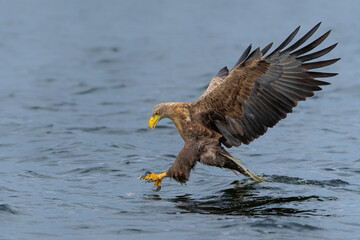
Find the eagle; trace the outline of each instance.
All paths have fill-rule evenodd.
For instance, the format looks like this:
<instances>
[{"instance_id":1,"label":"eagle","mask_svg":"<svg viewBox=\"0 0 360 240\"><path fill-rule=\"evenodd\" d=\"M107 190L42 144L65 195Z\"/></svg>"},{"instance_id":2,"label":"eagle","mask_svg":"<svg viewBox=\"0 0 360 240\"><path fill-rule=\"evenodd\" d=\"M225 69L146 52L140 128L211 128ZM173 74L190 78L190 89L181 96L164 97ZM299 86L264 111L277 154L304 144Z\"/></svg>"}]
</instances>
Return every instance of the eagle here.
<instances>
[{"instance_id":1,"label":"eagle","mask_svg":"<svg viewBox=\"0 0 360 240\"><path fill-rule=\"evenodd\" d=\"M165 173L155 174L148 171L139 178L155 183L156 191L161 189L162 180L166 177L174 179L182 184L188 181L191 171L198 162L208 165L232 170L235 174L240 173L256 182L264 181L264 178L251 172L242 164L241 160L234 157L224 148L238 147L242 144L248 144L264 134L268 129L274 126L297 106L299 101L305 101L307 97L313 96L315 91L323 90L319 86L331 84L317 79L335 76L337 73L318 72L309 70L325 67L337 62L340 58L321 61L311 61L328 53L336 47L337 43L323 49L310 52L322 43L329 36L331 29L315 40L304 46L303 45L319 28L321 21L294 43L292 41L300 29L299 25L278 47L269 54L267 54L273 43L261 49L257 48L251 52L251 45L244 51L230 72L227 67L222 68L212 80L206 90L195 103L178 103L172 102L158 104L153 110L149 125L153 130L161 119L168 118L172 120L185 143L172 165Z\"/></svg>"}]
</instances>

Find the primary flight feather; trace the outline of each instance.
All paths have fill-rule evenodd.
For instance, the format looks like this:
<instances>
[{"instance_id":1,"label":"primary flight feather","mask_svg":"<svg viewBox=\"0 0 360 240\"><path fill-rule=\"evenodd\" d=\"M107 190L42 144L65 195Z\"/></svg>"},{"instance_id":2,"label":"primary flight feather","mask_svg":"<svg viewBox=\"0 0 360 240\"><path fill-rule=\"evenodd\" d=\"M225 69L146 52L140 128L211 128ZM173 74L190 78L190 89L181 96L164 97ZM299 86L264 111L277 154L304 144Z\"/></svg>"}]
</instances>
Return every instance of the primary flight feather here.
<instances>
[{"instance_id":1,"label":"primary flight feather","mask_svg":"<svg viewBox=\"0 0 360 240\"><path fill-rule=\"evenodd\" d=\"M173 121L185 143L184 147L178 155L173 165L165 172L159 175L148 172L141 177L149 182L155 182L156 190L160 190L163 177L170 177L181 183L188 181L191 170L197 162L213 166L235 170L255 181L263 181L263 178L252 173L242 164L240 160L233 157L224 149L223 145L229 148L243 144L248 144L266 132L268 128L274 126L291 112L298 102L314 95L314 91L319 91L321 85L327 85L331 83L314 79L334 76L338 73L315 72L310 70L327 66L337 62L340 58L322 61L308 62L326 54L336 47L337 43L315 52L309 53L326 39L330 32L330 30L309 44L302 46L316 31L320 27L320 22L296 42L287 47L292 41L301 27L296 28L274 51L266 55L272 46L272 42L262 49L258 48L251 52L251 44L243 53L231 71L226 67L220 70L201 97L194 103L161 103L154 108L149 124L153 130L161 119L168 118Z\"/></svg>"}]
</instances>

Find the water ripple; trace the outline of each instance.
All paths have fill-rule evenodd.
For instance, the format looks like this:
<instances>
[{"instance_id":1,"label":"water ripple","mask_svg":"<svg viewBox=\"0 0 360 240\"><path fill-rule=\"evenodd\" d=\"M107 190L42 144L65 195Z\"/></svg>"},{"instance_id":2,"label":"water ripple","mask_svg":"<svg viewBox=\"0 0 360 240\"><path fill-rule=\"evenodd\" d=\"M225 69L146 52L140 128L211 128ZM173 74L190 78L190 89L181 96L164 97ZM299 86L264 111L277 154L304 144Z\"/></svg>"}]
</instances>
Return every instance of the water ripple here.
<instances>
[{"instance_id":1,"label":"water ripple","mask_svg":"<svg viewBox=\"0 0 360 240\"><path fill-rule=\"evenodd\" d=\"M29 177L41 178L45 178L48 179L53 178L53 177L46 175L38 173L34 171L29 170L25 172L25 175L21 174L20 175L20 176Z\"/></svg>"},{"instance_id":2,"label":"water ripple","mask_svg":"<svg viewBox=\"0 0 360 240\"><path fill-rule=\"evenodd\" d=\"M104 126L100 126L98 127L75 127L69 128L66 130L73 131L81 131L90 133L105 134L109 134L122 135L127 134L127 131L119 129L112 129Z\"/></svg>"},{"instance_id":3,"label":"water ripple","mask_svg":"<svg viewBox=\"0 0 360 240\"><path fill-rule=\"evenodd\" d=\"M107 167L102 166L98 166L98 167L78 168L65 172L65 174L70 173L86 174L99 173L119 172L121 170L115 169L111 169Z\"/></svg>"},{"instance_id":4,"label":"water ripple","mask_svg":"<svg viewBox=\"0 0 360 240\"><path fill-rule=\"evenodd\" d=\"M102 91L106 89L105 87L92 87L86 90L81 91L74 93L77 95L83 95L92 93Z\"/></svg>"},{"instance_id":5,"label":"water ripple","mask_svg":"<svg viewBox=\"0 0 360 240\"><path fill-rule=\"evenodd\" d=\"M263 232L265 228L266 229L274 229L278 228L291 229L297 231L321 230L323 229L312 225L307 224L303 224L295 222L282 222L280 223L272 219L266 219L262 221L254 223L255 224L250 224L252 227L261 228Z\"/></svg>"},{"instance_id":6,"label":"water ripple","mask_svg":"<svg viewBox=\"0 0 360 240\"><path fill-rule=\"evenodd\" d=\"M295 185L308 185L325 186L338 187L342 186L349 185L349 183L340 179L322 180L308 180L296 177L292 177L275 175L264 175L265 178L266 176L266 181L270 182L274 182L290 184Z\"/></svg>"},{"instance_id":7,"label":"water ripple","mask_svg":"<svg viewBox=\"0 0 360 240\"><path fill-rule=\"evenodd\" d=\"M0 204L0 214L2 213L13 214L15 215L19 213L13 209L7 204Z\"/></svg>"}]
</instances>

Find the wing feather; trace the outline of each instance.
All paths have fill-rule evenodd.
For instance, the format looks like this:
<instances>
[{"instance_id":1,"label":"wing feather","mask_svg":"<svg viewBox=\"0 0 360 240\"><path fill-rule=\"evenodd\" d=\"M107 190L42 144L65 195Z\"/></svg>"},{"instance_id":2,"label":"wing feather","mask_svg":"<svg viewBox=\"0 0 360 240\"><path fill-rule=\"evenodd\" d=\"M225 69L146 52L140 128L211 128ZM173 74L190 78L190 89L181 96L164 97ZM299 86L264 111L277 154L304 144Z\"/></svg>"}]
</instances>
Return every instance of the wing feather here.
<instances>
[{"instance_id":1,"label":"wing feather","mask_svg":"<svg viewBox=\"0 0 360 240\"><path fill-rule=\"evenodd\" d=\"M229 75L229 71L227 67L226 66L220 70L214 78L213 78L208 87L199 99L200 100L204 98L208 93L213 91L218 85L220 85L223 80Z\"/></svg>"},{"instance_id":2,"label":"wing feather","mask_svg":"<svg viewBox=\"0 0 360 240\"><path fill-rule=\"evenodd\" d=\"M205 119L209 127L221 133L224 138L223 142L227 147L238 146L242 143L247 144L265 133L268 128L275 125L296 107L299 101L304 101L308 97L313 96L315 91L321 91L320 86L331 84L314 78L334 77L337 73L315 72L309 70L330 66L341 58L321 61L307 62L329 53L337 44L309 54L308 52L320 45L329 36L330 30L305 46L301 47L316 31L322 23L318 23L302 37L283 51L286 46L290 44L301 27L296 28L274 51L264 57L271 47L272 43L262 49L258 48L250 53L251 45L245 50L232 70L221 75L221 82L217 82L216 87L206 91L196 102L192 104L193 112Z\"/></svg>"},{"instance_id":3,"label":"wing feather","mask_svg":"<svg viewBox=\"0 0 360 240\"><path fill-rule=\"evenodd\" d=\"M283 41L273 52L269 54L269 57L278 52L288 45L291 42L298 32L300 28L300 26L298 27Z\"/></svg>"},{"instance_id":4,"label":"wing feather","mask_svg":"<svg viewBox=\"0 0 360 240\"><path fill-rule=\"evenodd\" d=\"M321 22L316 25L307 33L301 38L291 46L283 51L286 52L290 52L294 50L300 46L308 40L316 31L319 27L321 23Z\"/></svg>"},{"instance_id":5,"label":"wing feather","mask_svg":"<svg viewBox=\"0 0 360 240\"><path fill-rule=\"evenodd\" d=\"M251 44L250 44L240 57L234 66L234 68L240 64L246 59L247 59L248 56L251 50L252 46Z\"/></svg>"},{"instance_id":6,"label":"wing feather","mask_svg":"<svg viewBox=\"0 0 360 240\"><path fill-rule=\"evenodd\" d=\"M298 60L302 62L307 62L307 61L315 59L320 57L326 54L332 50L337 46L337 43L334 44L326 48L319 51L315 52L311 54L306 55L299 57L297 57L297 61Z\"/></svg>"},{"instance_id":7,"label":"wing feather","mask_svg":"<svg viewBox=\"0 0 360 240\"><path fill-rule=\"evenodd\" d=\"M269 44L261 50L261 54L264 55L268 52L268 50L272 47L273 43L272 42Z\"/></svg>"},{"instance_id":8,"label":"wing feather","mask_svg":"<svg viewBox=\"0 0 360 240\"><path fill-rule=\"evenodd\" d=\"M333 64L339 60L341 59L339 58L337 58L335 59L323 61L320 61L316 62L306 63L302 64L302 67L307 70L319 68L328 66Z\"/></svg>"},{"instance_id":9,"label":"wing feather","mask_svg":"<svg viewBox=\"0 0 360 240\"><path fill-rule=\"evenodd\" d=\"M311 43L304 47L292 53L292 55L298 56L310 51L315 48L319 45L327 38L331 31L330 29L329 31L324 34L320 37Z\"/></svg>"}]
</instances>

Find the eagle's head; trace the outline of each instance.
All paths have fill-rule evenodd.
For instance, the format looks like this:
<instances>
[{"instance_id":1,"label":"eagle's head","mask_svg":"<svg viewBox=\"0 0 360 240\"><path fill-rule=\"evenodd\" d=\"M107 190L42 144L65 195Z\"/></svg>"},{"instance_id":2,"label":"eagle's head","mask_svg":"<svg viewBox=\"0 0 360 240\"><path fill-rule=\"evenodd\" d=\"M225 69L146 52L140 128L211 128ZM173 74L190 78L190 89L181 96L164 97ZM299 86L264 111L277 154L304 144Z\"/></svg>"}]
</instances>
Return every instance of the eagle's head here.
<instances>
[{"instance_id":1,"label":"eagle's head","mask_svg":"<svg viewBox=\"0 0 360 240\"><path fill-rule=\"evenodd\" d=\"M153 110L151 120L150 118L149 124L150 128L155 129L156 126L159 121L164 118L169 118L171 117L172 107L172 103L162 103L157 105L156 105Z\"/></svg>"},{"instance_id":2,"label":"eagle's head","mask_svg":"<svg viewBox=\"0 0 360 240\"><path fill-rule=\"evenodd\" d=\"M181 119L185 120L188 112L186 109L187 109L188 105L187 103L179 103L169 102L167 103L162 103L155 106L153 110L152 116L149 122L149 124L150 128L154 129L159 121L164 118L168 118L171 119L176 125L177 119Z\"/></svg>"}]
</instances>

